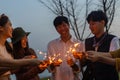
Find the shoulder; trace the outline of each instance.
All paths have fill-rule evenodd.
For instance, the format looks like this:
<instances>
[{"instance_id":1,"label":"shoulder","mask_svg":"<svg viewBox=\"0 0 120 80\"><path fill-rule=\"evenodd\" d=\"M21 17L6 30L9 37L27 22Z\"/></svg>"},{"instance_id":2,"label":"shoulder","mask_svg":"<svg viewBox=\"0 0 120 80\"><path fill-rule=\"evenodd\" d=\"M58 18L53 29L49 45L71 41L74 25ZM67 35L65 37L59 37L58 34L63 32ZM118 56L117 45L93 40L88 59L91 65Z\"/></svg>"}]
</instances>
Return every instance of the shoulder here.
<instances>
[{"instance_id":1,"label":"shoulder","mask_svg":"<svg viewBox=\"0 0 120 80\"><path fill-rule=\"evenodd\" d=\"M86 39L85 38L85 42L88 41L89 41L93 40L94 36Z\"/></svg>"},{"instance_id":2,"label":"shoulder","mask_svg":"<svg viewBox=\"0 0 120 80\"><path fill-rule=\"evenodd\" d=\"M119 41L119 38L116 36L111 34L107 34L107 39L113 41Z\"/></svg>"},{"instance_id":3,"label":"shoulder","mask_svg":"<svg viewBox=\"0 0 120 80\"><path fill-rule=\"evenodd\" d=\"M57 39L55 39L51 41L48 43L48 47L51 46L56 45L54 44L58 43L59 39L58 37Z\"/></svg>"},{"instance_id":4,"label":"shoulder","mask_svg":"<svg viewBox=\"0 0 120 80\"><path fill-rule=\"evenodd\" d=\"M79 40L75 38L72 38L72 41L75 43L80 43L78 44L83 45L84 43L84 41Z\"/></svg>"},{"instance_id":5,"label":"shoulder","mask_svg":"<svg viewBox=\"0 0 120 80\"><path fill-rule=\"evenodd\" d=\"M108 33L107 35L113 37L117 37L115 35L111 34Z\"/></svg>"}]
</instances>

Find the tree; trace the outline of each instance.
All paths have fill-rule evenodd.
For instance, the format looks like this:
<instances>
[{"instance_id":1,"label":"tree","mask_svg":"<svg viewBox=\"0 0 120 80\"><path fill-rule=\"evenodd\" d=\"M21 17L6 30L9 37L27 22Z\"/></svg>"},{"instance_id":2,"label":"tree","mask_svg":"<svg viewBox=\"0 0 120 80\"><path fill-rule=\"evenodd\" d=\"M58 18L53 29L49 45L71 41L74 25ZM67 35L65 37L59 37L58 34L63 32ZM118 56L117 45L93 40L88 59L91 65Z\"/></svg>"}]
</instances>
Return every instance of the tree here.
<instances>
[{"instance_id":1,"label":"tree","mask_svg":"<svg viewBox=\"0 0 120 80\"><path fill-rule=\"evenodd\" d=\"M115 14L116 10L116 4L118 0L99 0L100 4L99 5L100 7L104 12L107 16L108 18L108 24L106 26L106 30L108 33L111 26L114 19Z\"/></svg>"},{"instance_id":2,"label":"tree","mask_svg":"<svg viewBox=\"0 0 120 80\"><path fill-rule=\"evenodd\" d=\"M40 2L45 6L51 11L52 11L52 13L58 16L60 15L63 16L67 16L69 20L71 28L73 31L76 38L80 40L83 40L84 38L85 33L87 24L86 18L91 9L90 8L91 4L92 6L92 0L85 0L85 4L82 5L84 6L81 6L77 3L79 3L79 0L46 0L48 1L43 0L39 0L39 2ZM108 18L108 24L106 26L106 31L108 32L114 19L116 2L118 0L96 0L100 2L95 6L99 8L97 9L102 9L104 11ZM81 14L80 16L81 12L83 17L84 16L82 20L81 18ZM86 37L87 38L89 37L91 33ZM84 12L81 11L84 10ZM99 5L100 7L97 6ZM80 30L81 29L83 30Z\"/></svg>"},{"instance_id":3,"label":"tree","mask_svg":"<svg viewBox=\"0 0 120 80\"><path fill-rule=\"evenodd\" d=\"M51 11L53 11L51 12L58 16L60 15L63 16L63 15L68 17L70 24L71 28L73 31L76 38L80 40L83 40L83 37L85 33L84 33L86 29L86 22L87 24L86 19L87 14L88 16L88 9L89 3L93 0L86 0L86 1L85 5L87 6L82 7L84 6L81 7L78 3L79 0L47 0L47 2L43 0L38 0ZM84 7L86 10L85 11L85 15L82 16L86 16L84 17L86 18L80 19L80 15L81 11ZM83 29L81 31L81 35L79 29L82 25Z\"/></svg>"}]
</instances>

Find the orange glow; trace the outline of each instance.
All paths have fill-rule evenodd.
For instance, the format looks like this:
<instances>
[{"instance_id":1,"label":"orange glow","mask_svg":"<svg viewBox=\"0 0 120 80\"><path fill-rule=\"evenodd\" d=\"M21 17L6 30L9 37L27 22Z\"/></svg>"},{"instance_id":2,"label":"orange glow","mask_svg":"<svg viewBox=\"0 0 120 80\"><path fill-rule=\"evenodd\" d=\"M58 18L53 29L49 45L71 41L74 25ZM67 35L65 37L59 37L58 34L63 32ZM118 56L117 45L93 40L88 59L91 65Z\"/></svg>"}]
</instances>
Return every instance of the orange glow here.
<instances>
[{"instance_id":1,"label":"orange glow","mask_svg":"<svg viewBox=\"0 0 120 80\"><path fill-rule=\"evenodd\" d=\"M32 55L31 57L32 59L36 58L36 56Z\"/></svg>"},{"instance_id":2,"label":"orange glow","mask_svg":"<svg viewBox=\"0 0 120 80\"><path fill-rule=\"evenodd\" d=\"M62 59L58 59L58 62L61 63L62 63Z\"/></svg>"}]
</instances>

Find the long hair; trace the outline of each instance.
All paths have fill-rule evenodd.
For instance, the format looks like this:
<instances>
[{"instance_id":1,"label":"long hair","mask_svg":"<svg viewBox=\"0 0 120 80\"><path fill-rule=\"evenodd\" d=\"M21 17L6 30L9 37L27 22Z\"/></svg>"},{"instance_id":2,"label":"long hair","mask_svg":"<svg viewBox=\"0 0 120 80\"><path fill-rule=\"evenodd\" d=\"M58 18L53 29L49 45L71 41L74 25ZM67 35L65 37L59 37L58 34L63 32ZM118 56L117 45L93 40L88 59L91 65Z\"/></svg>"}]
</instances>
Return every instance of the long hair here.
<instances>
[{"instance_id":1,"label":"long hair","mask_svg":"<svg viewBox=\"0 0 120 80\"><path fill-rule=\"evenodd\" d=\"M13 54L15 59L16 59L20 58L21 54L20 56L19 52L24 51L23 55L24 54L23 58L25 56L26 56L25 52L29 49L28 41L26 44L27 44L27 47L25 48L22 47L21 40L20 40L14 44L13 45Z\"/></svg>"}]
</instances>

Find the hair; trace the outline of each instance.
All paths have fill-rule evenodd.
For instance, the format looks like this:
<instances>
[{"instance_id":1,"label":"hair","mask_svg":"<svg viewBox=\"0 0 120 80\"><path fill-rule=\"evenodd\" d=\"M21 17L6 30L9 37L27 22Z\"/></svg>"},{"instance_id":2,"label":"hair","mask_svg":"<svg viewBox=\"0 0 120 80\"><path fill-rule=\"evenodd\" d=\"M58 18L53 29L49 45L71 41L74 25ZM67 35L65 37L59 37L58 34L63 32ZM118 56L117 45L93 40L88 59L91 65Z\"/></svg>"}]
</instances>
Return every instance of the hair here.
<instances>
[{"instance_id":1,"label":"hair","mask_svg":"<svg viewBox=\"0 0 120 80\"><path fill-rule=\"evenodd\" d=\"M99 21L99 22L103 20L105 21L105 27L107 25L108 21L108 19L106 15L102 10L97 10L99 11L93 11L88 15L87 20L88 24L90 21L96 21L94 22Z\"/></svg>"},{"instance_id":2,"label":"hair","mask_svg":"<svg viewBox=\"0 0 120 80\"><path fill-rule=\"evenodd\" d=\"M20 49L21 50L24 50L26 52L29 48L28 42L26 43L27 45L27 47L25 48L22 47L21 40L20 40L14 44L13 45L13 55L15 59L17 59L21 58L21 54L19 54ZM24 56L23 57L27 55L30 55L28 54L24 54Z\"/></svg>"},{"instance_id":3,"label":"hair","mask_svg":"<svg viewBox=\"0 0 120 80\"><path fill-rule=\"evenodd\" d=\"M0 26L4 27L9 20L8 16L5 15L5 14L1 14L3 15L0 15Z\"/></svg>"},{"instance_id":4,"label":"hair","mask_svg":"<svg viewBox=\"0 0 120 80\"><path fill-rule=\"evenodd\" d=\"M5 45L7 52L13 56L13 50L8 41L7 42L6 40Z\"/></svg>"},{"instance_id":5,"label":"hair","mask_svg":"<svg viewBox=\"0 0 120 80\"><path fill-rule=\"evenodd\" d=\"M62 24L64 22L68 24L69 26L69 22L67 17L63 16L59 16L55 18L53 22L53 23L56 29L57 27L57 26Z\"/></svg>"}]
</instances>

